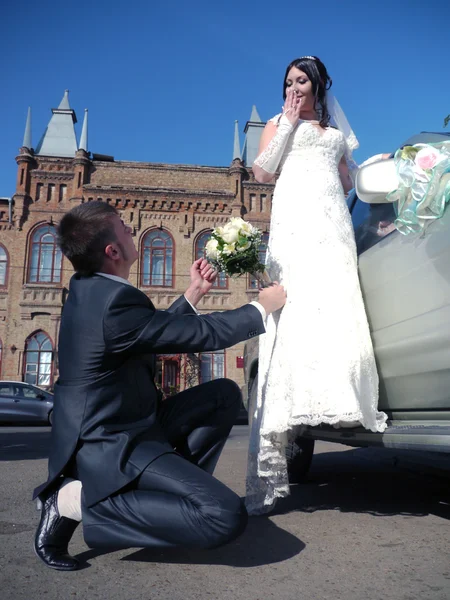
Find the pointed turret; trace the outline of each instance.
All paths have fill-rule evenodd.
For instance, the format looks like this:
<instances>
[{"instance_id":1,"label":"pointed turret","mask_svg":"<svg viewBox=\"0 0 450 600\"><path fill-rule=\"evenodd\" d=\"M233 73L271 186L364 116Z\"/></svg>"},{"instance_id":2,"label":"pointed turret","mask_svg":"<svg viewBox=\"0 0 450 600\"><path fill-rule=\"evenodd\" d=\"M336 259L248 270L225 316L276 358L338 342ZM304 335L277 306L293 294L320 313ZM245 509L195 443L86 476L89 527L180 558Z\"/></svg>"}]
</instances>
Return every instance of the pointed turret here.
<instances>
[{"instance_id":1,"label":"pointed turret","mask_svg":"<svg viewBox=\"0 0 450 600\"><path fill-rule=\"evenodd\" d=\"M260 123L262 122L256 107L254 104L252 107L252 110L250 118L250 122L255 123Z\"/></svg>"},{"instance_id":2,"label":"pointed turret","mask_svg":"<svg viewBox=\"0 0 450 600\"><path fill-rule=\"evenodd\" d=\"M69 99L68 94L69 96L69 90L65 90L63 98L61 101L59 107L58 105L58 110L70 110Z\"/></svg>"},{"instance_id":3,"label":"pointed turret","mask_svg":"<svg viewBox=\"0 0 450 600\"><path fill-rule=\"evenodd\" d=\"M23 142L22 146L26 148L31 149L32 147L31 126L31 107L29 107L28 110L26 123L24 135Z\"/></svg>"},{"instance_id":4,"label":"pointed turret","mask_svg":"<svg viewBox=\"0 0 450 600\"><path fill-rule=\"evenodd\" d=\"M79 147L79 150L83 150L88 153L88 109L85 109L84 119L83 122L81 135Z\"/></svg>"},{"instance_id":5,"label":"pointed turret","mask_svg":"<svg viewBox=\"0 0 450 600\"><path fill-rule=\"evenodd\" d=\"M37 155L64 157L74 157L77 150L77 144L74 125L77 121L75 111L70 108L68 95L69 91L67 89L57 109L52 109L52 117L40 141L36 150Z\"/></svg>"},{"instance_id":6,"label":"pointed turret","mask_svg":"<svg viewBox=\"0 0 450 600\"><path fill-rule=\"evenodd\" d=\"M247 167L251 167L258 153L259 143L262 132L264 128L265 124L261 119L255 105L253 105L250 118L246 125L244 130L245 138L242 154L242 160Z\"/></svg>"},{"instance_id":7,"label":"pointed turret","mask_svg":"<svg viewBox=\"0 0 450 600\"><path fill-rule=\"evenodd\" d=\"M241 160L240 143L239 137L238 122L239 121L235 120L234 144L233 155L233 160L237 159Z\"/></svg>"}]
</instances>

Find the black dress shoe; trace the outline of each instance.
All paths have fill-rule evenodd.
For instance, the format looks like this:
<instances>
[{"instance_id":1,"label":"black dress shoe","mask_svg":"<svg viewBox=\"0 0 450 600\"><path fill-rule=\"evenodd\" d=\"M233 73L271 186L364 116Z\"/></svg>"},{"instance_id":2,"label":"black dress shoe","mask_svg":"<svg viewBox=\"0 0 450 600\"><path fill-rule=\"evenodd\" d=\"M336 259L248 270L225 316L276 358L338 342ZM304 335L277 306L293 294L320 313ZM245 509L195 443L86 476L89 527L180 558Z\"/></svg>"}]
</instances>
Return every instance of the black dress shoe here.
<instances>
[{"instance_id":1,"label":"black dress shoe","mask_svg":"<svg viewBox=\"0 0 450 600\"><path fill-rule=\"evenodd\" d=\"M59 515L57 504L58 489L48 495L42 506L40 522L38 526L34 542L34 547L36 555L49 567L58 570L67 571L71 571L79 569L79 562L68 554L68 545L73 534L79 522Z\"/></svg>"}]
</instances>

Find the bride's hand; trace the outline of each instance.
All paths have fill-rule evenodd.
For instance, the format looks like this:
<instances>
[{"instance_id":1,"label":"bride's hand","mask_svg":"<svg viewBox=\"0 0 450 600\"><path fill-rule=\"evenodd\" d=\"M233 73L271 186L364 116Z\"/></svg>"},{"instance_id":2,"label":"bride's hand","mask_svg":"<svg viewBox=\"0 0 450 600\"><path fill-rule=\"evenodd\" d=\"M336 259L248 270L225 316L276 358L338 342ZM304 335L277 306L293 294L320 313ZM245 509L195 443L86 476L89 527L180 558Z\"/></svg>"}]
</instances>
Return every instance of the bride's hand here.
<instances>
[{"instance_id":1,"label":"bride's hand","mask_svg":"<svg viewBox=\"0 0 450 600\"><path fill-rule=\"evenodd\" d=\"M301 99L297 96L292 88L289 88L286 93L286 98L285 103L283 107L283 115L288 119L290 123L294 126L296 125L300 117L301 103Z\"/></svg>"}]
</instances>

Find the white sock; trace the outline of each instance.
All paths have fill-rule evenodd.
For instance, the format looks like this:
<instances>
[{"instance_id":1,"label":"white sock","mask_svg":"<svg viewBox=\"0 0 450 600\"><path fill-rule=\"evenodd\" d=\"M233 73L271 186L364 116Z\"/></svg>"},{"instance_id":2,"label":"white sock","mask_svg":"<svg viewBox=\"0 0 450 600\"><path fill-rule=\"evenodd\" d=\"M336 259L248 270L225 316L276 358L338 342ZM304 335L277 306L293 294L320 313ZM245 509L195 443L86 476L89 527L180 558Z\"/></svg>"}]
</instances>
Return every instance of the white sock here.
<instances>
[{"instance_id":1,"label":"white sock","mask_svg":"<svg viewBox=\"0 0 450 600\"><path fill-rule=\"evenodd\" d=\"M57 505L60 516L63 517L78 521L82 521L81 504L81 493L82 485L81 481L68 478L66 478L58 493L57 501Z\"/></svg>"}]
</instances>

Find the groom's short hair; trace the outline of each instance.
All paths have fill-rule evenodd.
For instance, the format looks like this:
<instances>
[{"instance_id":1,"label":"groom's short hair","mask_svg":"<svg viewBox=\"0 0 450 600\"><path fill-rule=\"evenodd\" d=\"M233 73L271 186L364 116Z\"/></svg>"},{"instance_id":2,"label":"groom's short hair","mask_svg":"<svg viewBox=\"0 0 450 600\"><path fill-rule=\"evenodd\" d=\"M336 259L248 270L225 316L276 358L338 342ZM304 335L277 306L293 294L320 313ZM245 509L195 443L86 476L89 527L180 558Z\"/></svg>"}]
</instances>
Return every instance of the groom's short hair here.
<instances>
[{"instance_id":1,"label":"groom's short hair","mask_svg":"<svg viewBox=\"0 0 450 600\"><path fill-rule=\"evenodd\" d=\"M77 206L64 215L57 228L58 243L62 252L72 264L76 272L86 275L90 275L101 270L105 257L105 249L108 244L117 241L113 223L111 217L118 216L118 212L113 206L101 201L91 201Z\"/></svg>"}]
</instances>

